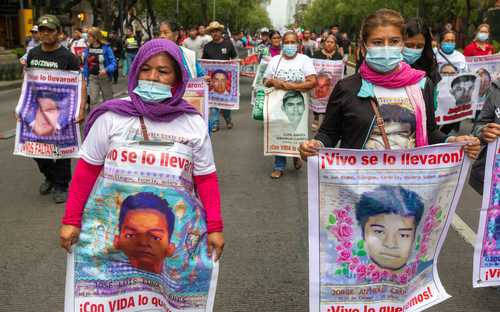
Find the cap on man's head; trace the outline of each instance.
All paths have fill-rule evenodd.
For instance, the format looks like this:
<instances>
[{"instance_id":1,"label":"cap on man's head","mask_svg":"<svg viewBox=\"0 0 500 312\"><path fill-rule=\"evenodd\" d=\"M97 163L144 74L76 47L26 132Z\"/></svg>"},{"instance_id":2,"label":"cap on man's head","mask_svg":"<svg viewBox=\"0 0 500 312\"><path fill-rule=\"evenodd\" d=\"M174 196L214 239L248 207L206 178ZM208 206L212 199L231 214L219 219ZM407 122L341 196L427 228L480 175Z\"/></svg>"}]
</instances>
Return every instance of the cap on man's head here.
<instances>
[{"instance_id":1,"label":"cap on man's head","mask_svg":"<svg viewBox=\"0 0 500 312\"><path fill-rule=\"evenodd\" d=\"M265 27L261 29L260 32L261 33L269 33L269 29L266 27Z\"/></svg>"},{"instance_id":2,"label":"cap on man's head","mask_svg":"<svg viewBox=\"0 0 500 312\"><path fill-rule=\"evenodd\" d=\"M37 25L33 25L30 31L30 32L34 33L32 32L38 32L38 26Z\"/></svg>"},{"instance_id":3,"label":"cap on man's head","mask_svg":"<svg viewBox=\"0 0 500 312\"><path fill-rule=\"evenodd\" d=\"M53 30L59 29L61 25L59 20L56 16L52 15L44 15L39 19L38 23L38 27L46 27Z\"/></svg>"}]
</instances>

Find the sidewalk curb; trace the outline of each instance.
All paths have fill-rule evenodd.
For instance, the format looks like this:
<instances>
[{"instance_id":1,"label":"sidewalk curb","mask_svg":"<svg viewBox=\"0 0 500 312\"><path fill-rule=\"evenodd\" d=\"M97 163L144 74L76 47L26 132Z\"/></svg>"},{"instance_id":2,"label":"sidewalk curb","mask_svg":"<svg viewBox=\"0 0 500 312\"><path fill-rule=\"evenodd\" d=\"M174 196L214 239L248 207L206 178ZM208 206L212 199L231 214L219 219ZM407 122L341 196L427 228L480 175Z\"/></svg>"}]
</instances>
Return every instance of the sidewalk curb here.
<instances>
[{"instance_id":1,"label":"sidewalk curb","mask_svg":"<svg viewBox=\"0 0 500 312\"><path fill-rule=\"evenodd\" d=\"M22 79L21 81L17 81L7 82L3 84L0 84L0 91L2 91L13 90L21 87L23 82Z\"/></svg>"}]
</instances>

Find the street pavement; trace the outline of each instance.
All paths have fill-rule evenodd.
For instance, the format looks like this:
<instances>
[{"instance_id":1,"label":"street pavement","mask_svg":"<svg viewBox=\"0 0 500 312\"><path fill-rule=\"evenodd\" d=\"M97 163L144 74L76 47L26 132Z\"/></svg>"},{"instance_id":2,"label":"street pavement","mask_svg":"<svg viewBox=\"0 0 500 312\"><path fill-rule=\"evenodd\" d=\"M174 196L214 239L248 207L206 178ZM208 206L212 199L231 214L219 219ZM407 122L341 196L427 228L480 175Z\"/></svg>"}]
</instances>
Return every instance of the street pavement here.
<instances>
[{"instance_id":1,"label":"street pavement","mask_svg":"<svg viewBox=\"0 0 500 312\"><path fill-rule=\"evenodd\" d=\"M234 129L228 130L221 123L221 131L212 135L212 139L221 186L222 206L225 222L226 247L221 262L219 280L214 311L231 312L261 311L268 312L308 311L308 244L307 221L307 174L305 168L297 172L290 161L284 177L279 181L269 179L273 161L272 157L263 157L263 132L262 123L251 120L250 91L250 80L241 79L241 109L233 113ZM0 185L0 312L26 311L49 312L63 312L65 271L65 253L58 246L57 232L64 205L53 204L51 198L38 195L38 187L42 179L34 162L26 158L12 156L13 138L0 141L0 166L2 170ZM428 310L436 312L500 312L500 293L492 288L472 289L472 267L473 249L456 230L451 227L438 263L442 283L452 298ZM472 230L476 232L481 198L470 187L466 185L457 213ZM0 132L11 129L16 125L12 113L21 90L0 92ZM125 91L125 85L122 81L117 91Z\"/></svg>"}]
</instances>

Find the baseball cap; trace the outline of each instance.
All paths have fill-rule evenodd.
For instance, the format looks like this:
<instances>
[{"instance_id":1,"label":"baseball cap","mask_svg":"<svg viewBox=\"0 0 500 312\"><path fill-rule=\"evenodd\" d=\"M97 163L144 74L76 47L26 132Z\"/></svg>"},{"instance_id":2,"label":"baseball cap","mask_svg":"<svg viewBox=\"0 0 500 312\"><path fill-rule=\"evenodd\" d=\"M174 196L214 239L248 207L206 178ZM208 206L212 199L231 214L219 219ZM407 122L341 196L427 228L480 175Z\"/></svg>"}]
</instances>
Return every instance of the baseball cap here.
<instances>
[{"instance_id":1,"label":"baseball cap","mask_svg":"<svg viewBox=\"0 0 500 312\"><path fill-rule=\"evenodd\" d=\"M33 25L30 31L31 32L38 32L38 26L37 25Z\"/></svg>"},{"instance_id":2,"label":"baseball cap","mask_svg":"<svg viewBox=\"0 0 500 312\"><path fill-rule=\"evenodd\" d=\"M38 27L46 27L53 30L58 29L61 25L59 20L56 16L52 15L43 15L38 21Z\"/></svg>"},{"instance_id":3,"label":"baseball cap","mask_svg":"<svg viewBox=\"0 0 500 312\"><path fill-rule=\"evenodd\" d=\"M260 32L261 33L269 33L269 29L266 27L265 27L261 29Z\"/></svg>"}]
</instances>

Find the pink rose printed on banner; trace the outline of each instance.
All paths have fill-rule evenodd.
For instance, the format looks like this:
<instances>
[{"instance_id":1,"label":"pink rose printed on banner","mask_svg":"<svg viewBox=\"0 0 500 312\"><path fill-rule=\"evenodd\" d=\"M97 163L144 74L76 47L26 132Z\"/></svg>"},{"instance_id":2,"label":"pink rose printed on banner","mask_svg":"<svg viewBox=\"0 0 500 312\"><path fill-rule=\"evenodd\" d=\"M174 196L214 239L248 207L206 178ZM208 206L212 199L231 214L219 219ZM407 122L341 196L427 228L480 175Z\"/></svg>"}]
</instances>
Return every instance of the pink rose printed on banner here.
<instances>
[{"instance_id":1,"label":"pink rose printed on banner","mask_svg":"<svg viewBox=\"0 0 500 312\"><path fill-rule=\"evenodd\" d=\"M354 223L350 214L353 208L349 205L342 208L334 209L328 217L328 224L326 228L335 238L338 243L335 248L337 256L336 261L338 267L334 274L350 278L355 278L359 282L370 282L375 283L385 281L391 281L400 284L407 284L417 273L419 264L428 261L427 253L429 246L432 232L442 224L444 217L441 209L436 206L430 208L422 226L421 233L417 235L415 241L416 261L408 264L398 273L385 269L383 269L372 263L368 256L363 239L354 241Z\"/></svg>"}]
</instances>

